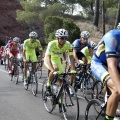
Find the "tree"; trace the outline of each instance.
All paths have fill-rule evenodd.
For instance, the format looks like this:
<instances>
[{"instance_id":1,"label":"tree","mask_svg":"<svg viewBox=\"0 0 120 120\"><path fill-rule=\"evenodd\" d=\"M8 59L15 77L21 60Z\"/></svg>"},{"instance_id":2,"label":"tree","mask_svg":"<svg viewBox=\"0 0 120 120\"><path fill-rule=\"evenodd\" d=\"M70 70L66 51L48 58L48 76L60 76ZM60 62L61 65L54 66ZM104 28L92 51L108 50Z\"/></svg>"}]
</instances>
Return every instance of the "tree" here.
<instances>
[{"instance_id":1,"label":"tree","mask_svg":"<svg viewBox=\"0 0 120 120\"><path fill-rule=\"evenodd\" d=\"M116 17L116 20L114 28L118 27L117 26L120 21L120 1L118 4L118 9Z\"/></svg>"},{"instance_id":2,"label":"tree","mask_svg":"<svg viewBox=\"0 0 120 120\"><path fill-rule=\"evenodd\" d=\"M45 29L46 41L47 43L52 40L55 39L55 33L57 29L63 28L67 30L68 30L69 36L68 40L72 43L76 38L79 38L80 32L80 30L78 26L74 24L72 20L68 19L68 18L66 19L62 17L54 16L50 16L46 18L45 22L44 31Z\"/></svg>"},{"instance_id":3,"label":"tree","mask_svg":"<svg viewBox=\"0 0 120 120\"><path fill-rule=\"evenodd\" d=\"M93 25L95 25L98 29L99 17L99 0L95 0L95 9L94 18Z\"/></svg>"}]
</instances>

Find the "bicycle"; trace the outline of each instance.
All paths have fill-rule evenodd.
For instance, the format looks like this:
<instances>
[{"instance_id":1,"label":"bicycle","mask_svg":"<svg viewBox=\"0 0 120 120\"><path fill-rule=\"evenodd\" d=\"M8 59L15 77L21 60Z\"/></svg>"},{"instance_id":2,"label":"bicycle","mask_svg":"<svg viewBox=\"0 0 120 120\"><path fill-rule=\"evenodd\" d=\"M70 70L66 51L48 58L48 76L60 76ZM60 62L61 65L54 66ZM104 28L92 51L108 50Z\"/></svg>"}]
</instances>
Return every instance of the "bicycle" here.
<instances>
[{"instance_id":1,"label":"bicycle","mask_svg":"<svg viewBox=\"0 0 120 120\"><path fill-rule=\"evenodd\" d=\"M5 70L9 70L9 60L10 59L6 58L5 62L4 66L5 64L4 68L5 66Z\"/></svg>"},{"instance_id":2,"label":"bicycle","mask_svg":"<svg viewBox=\"0 0 120 120\"><path fill-rule=\"evenodd\" d=\"M85 112L85 120L103 120L105 117L105 113L107 104L107 100L110 95L110 92L107 86L106 87L106 94L103 100L102 98L101 100L100 96L97 96L97 98L91 100L87 105ZM115 117L120 117L120 107L118 104L118 108L117 108Z\"/></svg>"},{"instance_id":3,"label":"bicycle","mask_svg":"<svg viewBox=\"0 0 120 120\"><path fill-rule=\"evenodd\" d=\"M42 87L42 97L44 104L44 106L47 112L52 113L52 112L55 108L57 104L59 107L59 112L61 113L62 111L64 119L66 120L70 119L68 120L78 120L79 118L79 104L77 96L74 89L73 88L69 83L68 79L67 78L66 79L67 75L71 75L71 73L62 73L60 74L58 76L58 74L54 76L54 80L53 78L51 85L51 89L52 95L50 96L49 97L46 93L46 89L47 79L44 80ZM63 82L61 86L58 85L57 82L58 77L61 77ZM70 89L72 89L72 90L74 94L75 95L71 95L70 93Z\"/></svg>"},{"instance_id":4,"label":"bicycle","mask_svg":"<svg viewBox=\"0 0 120 120\"><path fill-rule=\"evenodd\" d=\"M87 102L89 102L93 97L93 85L96 80L94 78L91 73L89 69L90 65L88 64L81 64L81 65L76 67L76 70L79 74L75 76L75 78L74 85L73 85L76 92L78 93L78 89L80 89L79 92L81 96L81 91L83 95Z\"/></svg>"},{"instance_id":5,"label":"bicycle","mask_svg":"<svg viewBox=\"0 0 120 120\"><path fill-rule=\"evenodd\" d=\"M29 61L30 62L26 62L28 66L27 73L27 83L28 84L24 85L24 87L27 91L29 86L31 83L31 87L32 93L35 97L36 96L38 91L38 82L36 69L34 68L33 64L37 62L33 62ZM23 75L23 77L24 77L24 76Z\"/></svg>"},{"instance_id":6,"label":"bicycle","mask_svg":"<svg viewBox=\"0 0 120 120\"><path fill-rule=\"evenodd\" d=\"M12 73L8 74L10 75L10 79L12 82L14 76L15 79L16 77L16 84L18 84L19 74L18 61L18 59L17 58L13 58L13 64L12 69Z\"/></svg>"}]
</instances>

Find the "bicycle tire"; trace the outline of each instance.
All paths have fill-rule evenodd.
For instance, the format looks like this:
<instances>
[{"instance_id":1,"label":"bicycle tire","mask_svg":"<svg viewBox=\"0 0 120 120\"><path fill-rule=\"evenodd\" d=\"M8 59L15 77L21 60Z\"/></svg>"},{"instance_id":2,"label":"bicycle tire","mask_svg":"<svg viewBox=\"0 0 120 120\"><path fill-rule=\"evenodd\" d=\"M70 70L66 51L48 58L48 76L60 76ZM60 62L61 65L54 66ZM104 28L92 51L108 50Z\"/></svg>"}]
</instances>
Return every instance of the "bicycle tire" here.
<instances>
[{"instance_id":1,"label":"bicycle tire","mask_svg":"<svg viewBox=\"0 0 120 120\"><path fill-rule=\"evenodd\" d=\"M46 110L48 113L53 113L51 112L55 109L56 105L57 104L53 104L53 100L55 97L55 95L47 96L46 93L46 86L48 79L46 79L43 81L42 90L42 99L44 103L44 106Z\"/></svg>"},{"instance_id":2,"label":"bicycle tire","mask_svg":"<svg viewBox=\"0 0 120 120\"><path fill-rule=\"evenodd\" d=\"M93 97L94 99L98 99L102 101L104 101L104 93L103 89L104 87L102 83L102 82L97 80L94 84L93 87Z\"/></svg>"},{"instance_id":3,"label":"bicycle tire","mask_svg":"<svg viewBox=\"0 0 120 120\"><path fill-rule=\"evenodd\" d=\"M12 73L9 74L10 78L10 81L14 80L13 79L13 70Z\"/></svg>"},{"instance_id":4,"label":"bicycle tire","mask_svg":"<svg viewBox=\"0 0 120 120\"><path fill-rule=\"evenodd\" d=\"M83 95L85 98L88 103L92 98L93 100L93 86L96 80L94 78L91 74L87 73L86 74L85 79L83 83L83 89L84 87L83 91Z\"/></svg>"},{"instance_id":5,"label":"bicycle tire","mask_svg":"<svg viewBox=\"0 0 120 120\"><path fill-rule=\"evenodd\" d=\"M85 112L85 120L103 120L105 116L105 107L102 106L106 105L97 99L94 99L90 101L87 105Z\"/></svg>"},{"instance_id":6,"label":"bicycle tire","mask_svg":"<svg viewBox=\"0 0 120 120\"><path fill-rule=\"evenodd\" d=\"M42 63L40 63L42 62L38 63L38 68L37 68L39 72L39 77L37 78L41 79L42 77Z\"/></svg>"},{"instance_id":7,"label":"bicycle tire","mask_svg":"<svg viewBox=\"0 0 120 120\"><path fill-rule=\"evenodd\" d=\"M32 93L35 97L37 94L38 90L38 86L37 73L35 73L31 75L31 85Z\"/></svg>"},{"instance_id":8,"label":"bicycle tire","mask_svg":"<svg viewBox=\"0 0 120 120\"><path fill-rule=\"evenodd\" d=\"M63 97L62 108L63 115L65 120L67 119L68 120L68 119L71 120L78 120L79 118L79 104L77 96L75 91L71 85L67 85L69 86L65 88L64 91ZM71 89L73 93L73 95L71 95L69 89Z\"/></svg>"},{"instance_id":9,"label":"bicycle tire","mask_svg":"<svg viewBox=\"0 0 120 120\"><path fill-rule=\"evenodd\" d=\"M14 71L15 74L14 75L15 79L16 77L16 82L14 83L18 84L19 78L19 69L17 65L16 64ZM16 69L16 70L15 71L15 69Z\"/></svg>"}]
</instances>

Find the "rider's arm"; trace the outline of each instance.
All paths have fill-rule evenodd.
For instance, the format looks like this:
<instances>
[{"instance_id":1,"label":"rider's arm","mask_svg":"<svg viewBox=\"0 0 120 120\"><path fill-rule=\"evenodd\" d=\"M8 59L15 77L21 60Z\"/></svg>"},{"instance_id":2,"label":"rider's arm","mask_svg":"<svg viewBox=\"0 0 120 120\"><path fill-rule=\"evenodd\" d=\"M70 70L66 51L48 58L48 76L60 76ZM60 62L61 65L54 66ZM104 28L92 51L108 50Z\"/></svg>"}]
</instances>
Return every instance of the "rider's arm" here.
<instances>
[{"instance_id":1,"label":"rider's arm","mask_svg":"<svg viewBox=\"0 0 120 120\"><path fill-rule=\"evenodd\" d=\"M74 55L71 55L69 56L70 60L71 64L72 62L71 66L71 70L75 70L75 62L73 56Z\"/></svg>"},{"instance_id":2,"label":"rider's arm","mask_svg":"<svg viewBox=\"0 0 120 120\"><path fill-rule=\"evenodd\" d=\"M40 55L40 61L42 61L43 55L43 51L40 41L38 39L37 43L38 41L38 45L37 48L39 49Z\"/></svg>"},{"instance_id":3,"label":"rider's arm","mask_svg":"<svg viewBox=\"0 0 120 120\"><path fill-rule=\"evenodd\" d=\"M76 54L77 52L77 50L73 49L73 56L76 62L79 63L79 60Z\"/></svg>"},{"instance_id":4,"label":"rider's arm","mask_svg":"<svg viewBox=\"0 0 120 120\"><path fill-rule=\"evenodd\" d=\"M67 53L65 52L63 52L63 57L65 62L67 58Z\"/></svg>"},{"instance_id":5,"label":"rider's arm","mask_svg":"<svg viewBox=\"0 0 120 120\"><path fill-rule=\"evenodd\" d=\"M88 48L89 50L90 55L92 58L93 54L93 49L92 48Z\"/></svg>"},{"instance_id":6,"label":"rider's arm","mask_svg":"<svg viewBox=\"0 0 120 120\"><path fill-rule=\"evenodd\" d=\"M23 46L23 52L22 53L24 61L26 60L26 41L25 39Z\"/></svg>"},{"instance_id":7,"label":"rider's arm","mask_svg":"<svg viewBox=\"0 0 120 120\"><path fill-rule=\"evenodd\" d=\"M24 61L26 60L26 50L24 48L22 54Z\"/></svg>"}]
</instances>

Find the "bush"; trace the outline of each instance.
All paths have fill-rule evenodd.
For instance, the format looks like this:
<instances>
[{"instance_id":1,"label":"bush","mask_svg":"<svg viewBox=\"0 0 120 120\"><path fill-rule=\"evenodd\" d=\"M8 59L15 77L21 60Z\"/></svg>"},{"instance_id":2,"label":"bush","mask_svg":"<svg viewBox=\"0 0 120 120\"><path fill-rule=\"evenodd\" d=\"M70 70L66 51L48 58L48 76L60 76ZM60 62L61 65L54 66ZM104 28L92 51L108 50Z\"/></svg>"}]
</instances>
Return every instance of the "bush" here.
<instances>
[{"instance_id":1,"label":"bush","mask_svg":"<svg viewBox=\"0 0 120 120\"><path fill-rule=\"evenodd\" d=\"M46 40L47 44L50 40L51 41L55 39L55 33L57 29L63 28L67 30L68 30L69 36L68 41L72 42L71 43L77 38L79 38L80 31L79 27L75 24L74 23L71 19L61 17L55 16L50 16L46 18L45 22L44 31L45 29Z\"/></svg>"}]
</instances>

